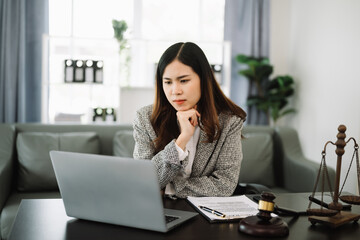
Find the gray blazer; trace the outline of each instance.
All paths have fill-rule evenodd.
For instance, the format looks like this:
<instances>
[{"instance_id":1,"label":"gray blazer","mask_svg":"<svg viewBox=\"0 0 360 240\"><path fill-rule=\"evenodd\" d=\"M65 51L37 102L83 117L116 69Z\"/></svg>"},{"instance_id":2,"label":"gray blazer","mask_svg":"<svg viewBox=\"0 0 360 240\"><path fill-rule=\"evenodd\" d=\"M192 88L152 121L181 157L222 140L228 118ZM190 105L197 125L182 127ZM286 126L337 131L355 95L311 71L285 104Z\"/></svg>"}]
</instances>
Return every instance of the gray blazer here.
<instances>
[{"instance_id":1,"label":"gray blazer","mask_svg":"<svg viewBox=\"0 0 360 240\"><path fill-rule=\"evenodd\" d=\"M242 119L233 115L219 114L219 121L222 131L219 139L211 143L206 143L207 138L205 132L201 131L193 164L190 178L186 179L177 177L178 173L183 170L187 159L181 165L175 143L175 139L170 142L164 149L155 155L155 149L154 142L156 135L154 130L150 122L150 117L152 113L152 104L138 110L134 122L134 137L135 141L134 158L139 159L150 159L155 164L157 171L161 188L164 188L169 182L173 183L177 197L184 198L188 196L231 196L237 186L242 158L241 134L243 123Z\"/></svg>"}]
</instances>

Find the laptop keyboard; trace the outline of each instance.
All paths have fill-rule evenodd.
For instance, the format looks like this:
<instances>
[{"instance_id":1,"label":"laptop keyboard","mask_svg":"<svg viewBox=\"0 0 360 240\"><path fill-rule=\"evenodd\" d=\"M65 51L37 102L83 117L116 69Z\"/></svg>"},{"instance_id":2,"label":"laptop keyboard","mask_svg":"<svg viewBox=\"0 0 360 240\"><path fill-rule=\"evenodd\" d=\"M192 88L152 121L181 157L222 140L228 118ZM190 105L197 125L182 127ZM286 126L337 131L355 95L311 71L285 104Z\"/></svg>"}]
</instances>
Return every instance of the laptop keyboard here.
<instances>
[{"instance_id":1,"label":"laptop keyboard","mask_svg":"<svg viewBox=\"0 0 360 240\"><path fill-rule=\"evenodd\" d=\"M179 219L179 217L172 216L166 215L165 216L166 224L171 222L177 219Z\"/></svg>"}]
</instances>

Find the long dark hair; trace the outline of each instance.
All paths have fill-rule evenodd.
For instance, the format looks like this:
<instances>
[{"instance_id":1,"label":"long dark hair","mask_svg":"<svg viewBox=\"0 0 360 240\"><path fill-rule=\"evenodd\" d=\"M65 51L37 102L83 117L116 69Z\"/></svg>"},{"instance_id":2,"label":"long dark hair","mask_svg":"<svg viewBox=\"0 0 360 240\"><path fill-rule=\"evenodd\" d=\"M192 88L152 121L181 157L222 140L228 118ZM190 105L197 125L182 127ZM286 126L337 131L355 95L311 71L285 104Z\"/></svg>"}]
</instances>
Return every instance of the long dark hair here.
<instances>
[{"instance_id":1,"label":"long dark hair","mask_svg":"<svg viewBox=\"0 0 360 240\"><path fill-rule=\"evenodd\" d=\"M177 138L180 132L177 122L176 111L168 101L163 90L163 81L162 77L166 67L175 60L177 60L186 65L191 67L194 72L199 76L201 88L201 97L197 105L197 109L201 115L201 122L200 127L206 133L208 142L212 142L219 137L221 131L218 118L219 113L224 113L238 116L244 120L246 119L246 114L244 110L238 106L225 96L215 78L210 65L204 53L199 46L190 42L180 42L171 46L164 52L159 61L156 72L156 88L155 99L153 107L153 111L151 117L151 123L157 135L155 142L156 152L160 151L173 139Z\"/></svg>"}]
</instances>

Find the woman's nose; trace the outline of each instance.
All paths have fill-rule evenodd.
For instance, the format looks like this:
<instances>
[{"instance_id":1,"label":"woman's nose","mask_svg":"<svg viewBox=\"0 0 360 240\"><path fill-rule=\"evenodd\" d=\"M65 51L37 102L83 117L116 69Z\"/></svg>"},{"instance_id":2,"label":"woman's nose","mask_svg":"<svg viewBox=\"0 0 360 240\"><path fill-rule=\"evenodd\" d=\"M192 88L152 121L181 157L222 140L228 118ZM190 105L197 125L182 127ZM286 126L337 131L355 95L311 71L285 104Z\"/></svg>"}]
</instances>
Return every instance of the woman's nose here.
<instances>
[{"instance_id":1,"label":"woman's nose","mask_svg":"<svg viewBox=\"0 0 360 240\"><path fill-rule=\"evenodd\" d=\"M180 84L173 84L172 93L174 95L178 95L182 93L182 92Z\"/></svg>"}]
</instances>

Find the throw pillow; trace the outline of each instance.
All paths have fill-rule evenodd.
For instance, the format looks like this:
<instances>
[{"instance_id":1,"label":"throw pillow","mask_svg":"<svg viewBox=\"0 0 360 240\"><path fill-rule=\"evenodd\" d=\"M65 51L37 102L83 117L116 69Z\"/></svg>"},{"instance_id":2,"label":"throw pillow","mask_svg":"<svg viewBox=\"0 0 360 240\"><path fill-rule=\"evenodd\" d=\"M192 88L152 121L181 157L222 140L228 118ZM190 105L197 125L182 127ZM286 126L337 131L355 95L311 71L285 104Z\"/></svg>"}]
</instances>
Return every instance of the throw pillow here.
<instances>
[{"instance_id":1,"label":"throw pillow","mask_svg":"<svg viewBox=\"0 0 360 240\"><path fill-rule=\"evenodd\" d=\"M97 134L93 132L56 133L30 132L18 133L16 144L17 150L19 167L18 174L18 185L17 187L19 191L37 191L54 190L58 189L57 182L50 158L49 152L52 150L56 150L74 152L99 154L100 146L99 139Z\"/></svg>"},{"instance_id":2,"label":"throw pillow","mask_svg":"<svg viewBox=\"0 0 360 240\"><path fill-rule=\"evenodd\" d=\"M116 133L114 137L113 144L114 155L116 156L127 157L133 157L134 145L135 147L135 141L133 137L133 131L129 130L121 130Z\"/></svg>"}]
</instances>

